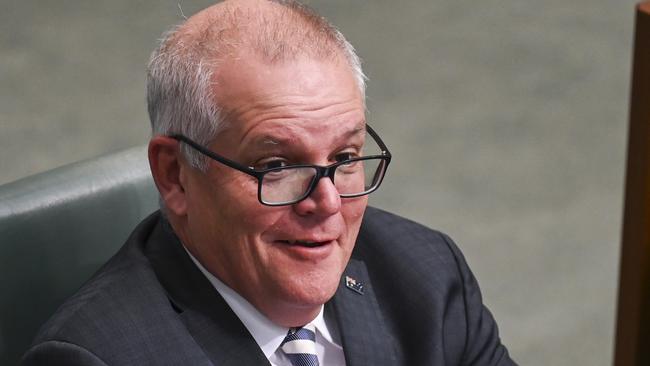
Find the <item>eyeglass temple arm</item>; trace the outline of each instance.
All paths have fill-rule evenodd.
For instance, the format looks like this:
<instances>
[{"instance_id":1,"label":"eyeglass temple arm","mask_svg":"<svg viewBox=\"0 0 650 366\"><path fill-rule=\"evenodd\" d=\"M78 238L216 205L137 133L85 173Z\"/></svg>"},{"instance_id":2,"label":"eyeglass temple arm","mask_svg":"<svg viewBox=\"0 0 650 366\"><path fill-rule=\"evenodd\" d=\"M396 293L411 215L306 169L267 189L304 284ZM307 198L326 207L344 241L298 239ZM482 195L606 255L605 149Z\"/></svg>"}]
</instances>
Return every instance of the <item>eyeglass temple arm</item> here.
<instances>
[{"instance_id":1,"label":"eyeglass temple arm","mask_svg":"<svg viewBox=\"0 0 650 366\"><path fill-rule=\"evenodd\" d=\"M391 157L392 155L385 144L379 136L372 128L369 124L366 123L366 129L369 134L373 137L378 144L384 155Z\"/></svg>"},{"instance_id":2,"label":"eyeglass temple arm","mask_svg":"<svg viewBox=\"0 0 650 366\"><path fill-rule=\"evenodd\" d=\"M168 136L182 142L186 143L196 150L209 157L219 162L232 168L243 172L257 178L258 176L258 172L251 168L216 154L210 150L183 135L177 134Z\"/></svg>"}]
</instances>

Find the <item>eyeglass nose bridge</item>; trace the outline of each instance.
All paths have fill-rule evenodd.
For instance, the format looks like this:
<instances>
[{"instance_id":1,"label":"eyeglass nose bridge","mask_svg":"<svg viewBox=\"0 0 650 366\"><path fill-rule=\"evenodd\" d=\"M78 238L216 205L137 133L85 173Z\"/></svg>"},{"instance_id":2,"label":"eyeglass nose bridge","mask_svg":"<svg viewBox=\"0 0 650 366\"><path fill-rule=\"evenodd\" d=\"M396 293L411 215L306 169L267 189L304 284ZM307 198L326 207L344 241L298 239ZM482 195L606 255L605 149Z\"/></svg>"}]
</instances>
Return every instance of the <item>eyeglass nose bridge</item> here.
<instances>
[{"instance_id":1,"label":"eyeglass nose bridge","mask_svg":"<svg viewBox=\"0 0 650 366\"><path fill-rule=\"evenodd\" d=\"M328 177L334 186L335 184L334 180L335 178L335 174L338 165L332 166L316 166L316 174L313 179L312 183L302 199L305 199L311 195L322 178Z\"/></svg>"}]
</instances>

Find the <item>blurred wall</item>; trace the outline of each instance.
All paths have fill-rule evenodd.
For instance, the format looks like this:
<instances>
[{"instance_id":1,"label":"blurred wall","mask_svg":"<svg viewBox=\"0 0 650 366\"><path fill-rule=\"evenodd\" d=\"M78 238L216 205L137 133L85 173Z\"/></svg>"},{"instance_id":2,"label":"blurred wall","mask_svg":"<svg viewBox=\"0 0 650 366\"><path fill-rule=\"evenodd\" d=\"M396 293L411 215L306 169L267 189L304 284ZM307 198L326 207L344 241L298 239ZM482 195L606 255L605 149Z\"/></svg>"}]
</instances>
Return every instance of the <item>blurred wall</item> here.
<instances>
[{"instance_id":1,"label":"blurred wall","mask_svg":"<svg viewBox=\"0 0 650 366\"><path fill-rule=\"evenodd\" d=\"M368 92L369 120L396 156L383 187L371 199L371 203L449 233L463 250L482 286L485 300L499 322L502 338L521 365L610 365L612 356L630 62L634 10L633 1L548 0L544 1L501 0L480 2L460 0L417 1L316 0L307 2L338 25L357 48L370 79ZM144 97L144 70L150 53L163 30L182 20L178 3L188 17L209 1L72 1L0 0L0 184L63 164L146 143L149 134Z\"/></svg>"}]
</instances>

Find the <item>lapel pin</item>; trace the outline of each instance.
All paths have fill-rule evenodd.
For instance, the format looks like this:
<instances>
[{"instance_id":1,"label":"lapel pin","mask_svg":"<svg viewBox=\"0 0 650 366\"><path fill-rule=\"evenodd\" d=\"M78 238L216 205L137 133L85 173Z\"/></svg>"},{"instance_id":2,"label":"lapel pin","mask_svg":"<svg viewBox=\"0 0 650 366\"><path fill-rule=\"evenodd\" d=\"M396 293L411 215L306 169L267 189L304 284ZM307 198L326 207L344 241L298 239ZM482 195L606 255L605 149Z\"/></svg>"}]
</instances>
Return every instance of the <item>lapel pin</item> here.
<instances>
[{"instance_id":1,"label":"lapel pin","mask_svg":"<svg viewBox=\"0 0 650 366\"><path fill-rule=\"evenodd\" d=\"M346 275L345 278L345 284L347 288L361 295L365 294L364 293L364 287L363 283L351 277Z\"/></svg>"}]
</instances>

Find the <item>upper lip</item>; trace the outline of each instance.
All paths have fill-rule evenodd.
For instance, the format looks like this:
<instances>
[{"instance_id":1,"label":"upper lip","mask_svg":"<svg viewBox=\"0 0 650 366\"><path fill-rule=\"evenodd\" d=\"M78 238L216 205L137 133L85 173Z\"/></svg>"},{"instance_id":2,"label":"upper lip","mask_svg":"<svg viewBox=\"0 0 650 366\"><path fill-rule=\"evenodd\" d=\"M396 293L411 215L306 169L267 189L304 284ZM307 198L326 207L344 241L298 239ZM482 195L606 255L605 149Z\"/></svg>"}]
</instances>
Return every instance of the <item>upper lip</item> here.
<instances>
[{"instance_id":1,"label":"upper lip","mask_svg":"<svg viewBox=\"0 0 650 366\"><path fill-rule=\"evenodd\" d=\"M278 241L282 241L292 243L292 244L297 242L306 243L322 243L329 242L334 240L336 239L328 239L314 238L312 239L281 239Z\"/></svg>"}]
</instances>

